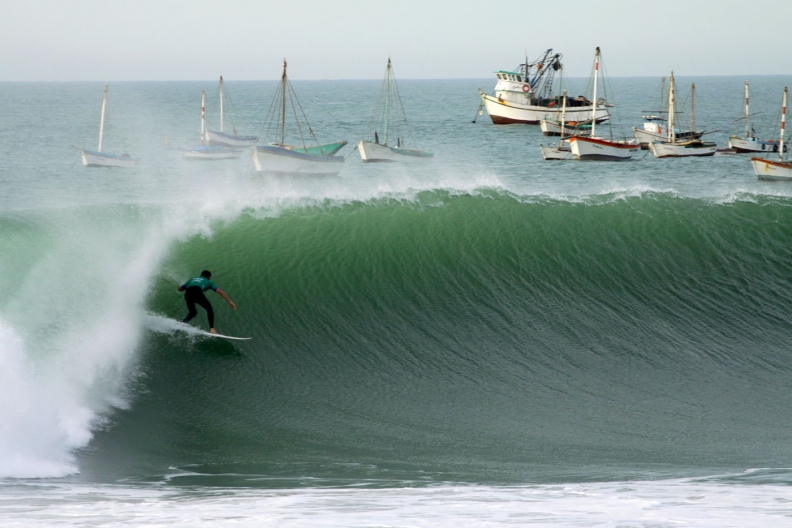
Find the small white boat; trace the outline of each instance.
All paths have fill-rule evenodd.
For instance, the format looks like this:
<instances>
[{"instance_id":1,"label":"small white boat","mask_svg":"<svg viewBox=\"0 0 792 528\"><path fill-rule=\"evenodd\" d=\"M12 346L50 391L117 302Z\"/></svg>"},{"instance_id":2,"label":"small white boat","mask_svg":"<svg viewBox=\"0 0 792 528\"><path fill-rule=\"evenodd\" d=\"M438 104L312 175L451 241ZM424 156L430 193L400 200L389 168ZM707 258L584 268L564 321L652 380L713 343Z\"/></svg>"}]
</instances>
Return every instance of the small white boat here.
<instances>
[{"instance_id":1,"label":"small white boat","mask_svg":"<svg viewBox=\"0 0 792 528\"><path fill-rule=\"evenodd\" d=\"M562 103L561 120L559 124L560 138L558 144L546 145L540 145L541 152L544 160L569 160L574 159L568 140L564 139L566 127L565 118L565 114L567 98L567 93L565 89L562 98Z\"/></svg>"},{"instance_id":2,"label":"small white boat","mask_svg":"<svg viewBox=\"0 0 792 528\"><path fill-rule=\"evenodd\" d=\"M675 95L674 76L672 71L670 78L669 86L668 133L667 140L660 142L650 142L650 149L656 158L679 157L695 157L714 156L717 150L717 145L713 142L705 142L700 139L693 139L679 140L676 136L676 132L674 128L675 106ZM694 105L695 93L695 83L691 87L691 122L690 129L694 131L694 123L695 109Z\"/></svg>"},{"instance_id":3,"label":"small white boat","mask_svg":"<svg viewBox=\"0 0 792 528\"><path fill-rule=\"evenodd\" d=\"M99 140L98 147L96 151L85 149L81 149L81 157L84 166L91 167L132 167L138 164L140 160L127 154L114 154L102 151L105 114L106 108L108 86L106 83L104 90L101 110Z\"/></svg>"},{"instance_id":4,"label":"small white boat","mask_svg":"<svg viewBox=\"0 0 792 528\"><path fill-rule=\"evenodd\" d=\"M768 181L792 181L792 162L784 160L786 149L784 134L785 134L785 120L788 98L788 88L784 87L782 102L782 106L780 132L778 154L778 161L773 161L764 158L752 157L751 162L755 172L759 180Z\"/></svg>"},{"instance_id":5,"label":"small white boat","mask_svg":"<svg viewBox=\"0 0 792 528\"><path fill-rule=\"evenodd\" d=\"M756 137L755 131L750 124L749 99L749 82L745 81L744 93L745 103L745 115L743 119L746 121L744 136L740 137L733 135L728 141L728 147L738 153L749 153L778 152L779 144L771 140L762 140Z\"/></svg>"},{"instance_id":6,"label":"small white boat","mask_svg":"<svg viewBox=\"0 0 792 528\"><path fill-rule=\"evenodd\" d=\"M387 63L385 79L377 99L377 103L372 116L373 141L362 140L358 143L357 148L363 162L391 162L421 160L427 160L433 158L433 153L414 148L410 149L405 147L405 135L412 139L411 144L415 143L412 132L406 117L396 82L390 58ZM376 128L382 131L382 142ZM396 141L391 141L395 135Z\"/></svg>"},{"instance_id":7,"label":"small white boat","mask_svg":"<svg viewBox=\"0 0 792 528\"><path fill-rule=\"evenodd\" d=\"M500 70L495 72L497 80L493 95L487 95L479 88L481 104L486 110L494 124L538 124L544 119L554 119L561 104L560 97L553 96L553 81L555 73L562 70L561 53L552 54L553 49L548 49L543 55L533 62L526 62L518 66L515 71ZM585 121L592 116L592 102L582 97L568 99L567 117L568 121ZM601 103L599 111L593 112L598 123L608 119L607 103Z\"/></svg>"},{"instance_id":8,"label":"small white boat","mask_svg":"<svg viewBox=\"0 0 792 528\"><path fill-rule=\"evenodd\" d=\"M257 143L259 137L253 136L245 136L237 135L234 128L232 135L224 131L224 88L223 77L220 75L219 86L220 112L220 131L206 129L206 142L211 146L218 146L236 148L242 148L251 147Z\"/></svg>"},{"instance_id":9,"label":"small white boat","mask_svg":"<svg viewBox=\"0 0 792 528\"><path fill-rule=\"evenodd\" d=\"M205 144L205 134L206 130L205 119L205 91L201 92L201 126L200 145L192 148L181 149L183 159L188 160L200 160L204 161L219 160L236 159L240 157L242 151L237 149L222 146Z\"/></svg>"},{"instance_id":10,"label":"small white boat","mask_svg":"<svg viewBox=\"0 0 792 528\"><path fill-rule=\"evenodd\" d=\"M303 118L306 122L307 128L317 145L307 146L304 140L304 135L296 109L301 107L287 76L287 63L284 58L282 78L270 109L270 113L265 120L268 131L274 127L280 130L280 141L272 142L262 146L256 146L253 151L254 163L258 173L271 175L316 176L333 176L339 174L346 157L334 155L348 142L344 141L320 145L303 111ZM294 114L294 120L298 134L302 143L301 146L286 143L287 115L287 100Z\"/></svg>"},{"instance_id":11,"label":"small white boat","mask_svg":"<svg viewBox=\"0 0 792 528\"><path fill-rule=\"evenodd\" d=\"M640 149L637 139L615 140L611 138L596 137L597 94L600 57L600 50L598 46L595 51L593 93L593 103L591 119L592 127L590 137L574 136L569 139L571 150L575 159L579 160L602 161L621 161L631 159Z\"/></svg>"}]
</instances>

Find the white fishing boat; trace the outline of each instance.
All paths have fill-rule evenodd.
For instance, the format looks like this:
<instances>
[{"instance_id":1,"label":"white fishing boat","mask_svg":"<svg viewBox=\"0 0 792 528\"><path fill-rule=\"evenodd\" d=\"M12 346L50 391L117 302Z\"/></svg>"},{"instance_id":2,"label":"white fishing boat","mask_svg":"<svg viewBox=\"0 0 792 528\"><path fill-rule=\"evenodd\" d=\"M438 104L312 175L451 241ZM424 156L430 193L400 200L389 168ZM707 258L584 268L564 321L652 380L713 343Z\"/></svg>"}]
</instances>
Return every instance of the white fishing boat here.
<instances>
[{"instance_id":1,"label":"white fishing boat","mask_svg":"<svg viewBox=\"0 0 792 528\"><path fill-rule=\"evenodd\" d=\"M562 98L562 103L561 120L559 124L560 136L558 144L546 145L540 145L541 152L544 160L569 160L574 159L568 140L564 140L566 127L565 126L565 118L567 97L567 93L565 89Z\"/></svg>"},{"instance_id":2,"label":"white fishing boat","mask_svg":"<svg viewBox=\"0 0 792 528\"><path fill-rule=\"evenodd\" d=\"M745 109L745 115L743 119L745 120L745 131L743 137L732 135L728 141L728 147L738 153L746 153L777 152L779 147L775 141L769 140L762 140L756 137L755 131L750 122L751 115L749 109L749 82L745 81L744 89Z\"/></svg>"},{"instance_id":3,"label":"white fishing boat","mask_svg":"<svg viewBox=\"0 0 792 528\"><path fill-rule=\"evenodd\" d=\"M575 159L579 160L602 161L621 161L630 159L640 148L636 139L616 140L612 138L597 137L596 132L597 98L600 58L600 50L598 46L595 51L593 93L592 98L593 102L591 119L592 127L590 136L574 136L569 139L571 150Z\"/></svg>"},{"instance_id":4,"label":"white fishing boat","mask_svg":"<svg viewBox=\"0 0 792 528\"><path fill-rule=\"evenodd\" d=\"M362 140L358 143L357 148L363 162L391 162L421 160L427 160L433 158L433 153L405 146L415 144L411 128L408 123L396 82L390 57L387 64L385 78L378 96L371 122L370 128L373 132L373 141ZM405 143L405 136L409 137L410 143ZM378 131L382 132L381 138Z\"/></svg>"},{"instance_id":5,"label":"white fishing boat","mask_svg":"<svg viewBox=\"0 0 792 528\"><path fill-rule=\"evenodd\" d=\"M220 116L220 131L208 129L206 131L206 141L209 146L219 146L237 148L245 148L254 146L258 142L258 137L254 136L249 136L237 135L235 128L231 129L233 133L229 133L225 131L225 120L224 89L223 77L220 75L219 86Z\"/></svg>"},{"instance_id":6,"label":"white fishing boat","mask_svg":"<svg viewBox=\"0 0 792 528\"><path fill-rule=\"evenodd\" d=\"M132 157L127 154L114 154L103 151L103 142L104 126L107 98L108 85L105 84L103 95L100 120L99 139L98 147L96 151L85 149L81 149L81 154L83 165L90 167L131 167L137 165L140 160Z\"/></svg>"},{"instance_id":7,"label":"white fishing boat","mask_svg":"<svg viewBox=\"0 0 792 528\"><path fill-rule=\"evenodd\" d=\"M561 54L553 54L549 48L541 57L534 61L521 64L513 71L500 70L495 72L497 80L493 95L486 94L480 89L481 106L485 108L494 124L538 124L544 119L554 119L561 104L560 96L553 95L553 82L555 73L562 70ZM567 99L567 120L577 122L592 118L593 103L581 96ZM608 119L607 103L603 101L597 111L593 113L597 122L602 122Z\"/></svg>"},{"instance_id":8,"label":"white fishing boat","mask_svg":"<svg viewBox=\"0 0 792 528\"><path fill-rule=\"evenodd\" d=\"M540 128L545 136L560 136L589 135L591 131L591 125L590 121L578 122L567 122L563 123L559 121L547 119L543 119L540 123Z\"/></svg>"},{"instance_id":9,"label":"white fishing boat","mask_svg":"<svg viewBox=\"0 0 792 528\"><path fill-rule=\"evenodd\" d=\"M781 120L780 129L780 135L778 143L779 147L777 151L778 155L778 160L774 161L764 158L752 157L751 162L755 172L759 180L768 181L792 181L792 162L785 160L786 147L785 142L785 119L788 100L788 88L784 87L782 102Z\"/></svg>"},{"instance_id":10,"label":"white fishing boat","mask_svg":"<svg viewBox=\"0 0 792 528\"><path fill-rule=\"evenodd\" d=\"M638 141L642 150L649 150L649 144L653 142L661 142L666 141L668 136L667 119L661 116L650 114L641 116L644 121L641 129L632 127L635 139ZM703 131L683 131L676 129L674 130L677 140L697 139L703 135ZM660 107L667 108L666 97L665 82L666 78L662 76L660 88ZM666 113L666 110L661 111Z\"/></svg>"},{"instance_id":11,"label":"white fishing boat","mask_svg":"<svg viewBox=\"0 0 792 528\"><path fill-rule=\"evenodd\" d=\"M188 160L200 160L204 161L236 159L241 156L241 150L236 149L223 146L209 145L205 143L206 132L205 111L205 91L201 91L201 126L200 145L191 148L181 149L183 159Z\"/></svg>"},{"instance_id":12,"label":"white fishing boat","mask_svg":"<svg viewBox=\"0 0 792 528\"><path fill-rule=\"evenodd\" d=\"M650 149L656 158L677 157L696 157L713 156L717 150L717 145L713 142L705 142L700 139L687 139L681 140L677 138L674 126L675 108L675 91L674 76L672 71L669 83L668 134L666 140L661 142L650 142ZM694 131L695 117L695 84L691 85L691 122L690 129Z\"/></svg>"},{"instance_id":13,"label":"white fishing boat","mask_svg":"<svg viewBox=\"0 0 792 528\"><path fill-rule=\"evenodd\" d=\"M253 153L255 167L260 174L306 176L333 176L340 173L345 157L335 155L348 141L343 141L327 144L319 144L313 130L310 126L287 76L287 63L284 59L282 78L265 121L267 127L266 136L276 126L280 131L280 141L256 146ZM301 141L300 145L286 144L287 114L287 101L293 112L294 125ZM310 146L306 145L300 119L297 113L299 107L308 131L317 144Z\"/></svg>"}]
</instances>

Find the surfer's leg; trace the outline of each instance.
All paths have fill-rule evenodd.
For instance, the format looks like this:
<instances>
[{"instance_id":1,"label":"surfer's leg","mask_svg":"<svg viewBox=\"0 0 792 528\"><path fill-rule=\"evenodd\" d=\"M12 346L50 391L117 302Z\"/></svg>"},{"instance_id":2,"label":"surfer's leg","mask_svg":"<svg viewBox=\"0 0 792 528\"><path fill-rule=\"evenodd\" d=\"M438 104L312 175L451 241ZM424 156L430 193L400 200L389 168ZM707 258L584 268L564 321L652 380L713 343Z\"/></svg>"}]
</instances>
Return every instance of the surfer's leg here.
<instances>
[{"instance_id":1,"label":"surfer's leg","mask_svg":"<svg viewBox=\"0 0 792 528\"><path fill-rule=\"evenodd\" d=\"M213 308L211 304L207 298L203 294L200 299L196 299L196 302L206 310L210 329L214 329L214 317Z\"/></svg>"},{"instance_id":2,"label":"surfer's leg","mask_svg":"<svg viewBox=\"0 0 792 528\"><path fill-rule=\"evenodd\" d=\"M190 300L187 300L188 313L186 317L182 320L183 323L187 323L189 321L197 315L197 311L194 302Z\"/></svg>"},{"instance_id":3,"label":"surfer's leg","mask_svg":"<svg viewBox=\"0 0 792 528\"><path fill-rule=\"evenodd\" d=\"M196 302L199 298L197 297L196 293L205 298L199 288L194 286L187 289L184 296L188 309L188 315L182 320L183 324L189 321L197 315Z\"/></svg>"}]
</instances>

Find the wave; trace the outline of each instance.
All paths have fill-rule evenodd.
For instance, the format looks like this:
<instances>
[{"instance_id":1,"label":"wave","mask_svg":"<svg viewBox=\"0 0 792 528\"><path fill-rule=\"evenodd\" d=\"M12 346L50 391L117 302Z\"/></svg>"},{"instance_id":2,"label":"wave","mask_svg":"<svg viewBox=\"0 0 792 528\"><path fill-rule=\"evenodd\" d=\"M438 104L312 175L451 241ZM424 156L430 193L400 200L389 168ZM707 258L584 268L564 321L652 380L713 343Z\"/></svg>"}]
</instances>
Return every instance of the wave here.
<instances>
[{"instance_id":1,"label":"wave","mask_svg":"<svg viewBox=\"0 0 792 528\"><path fill-rule=\"evenodd\" d=\"M200 474L256 473L292 476L297 466L319 477L424 474L440 480L542 481L579 472L589 479L622 477L639 468L689 467L693 472L715 468L776 467L789 453L784 433L790 422L777 404L790 377L787 318L792 301L786 287L792 238L790 198L744 194L717 200L683 198L674 193L639 190L565 199L483 189L463 192L436 190L362 200L324 200L278 209L250 209L221 221L173 219L156 212L112 213L98 236L92 222L78 223L80 236L97 251L47 248L40 273L20 271L14 311L5 305L2 318L25 335L8 349L35 355L55 343L37 364L55 364L68 404L85 411L77 422L78 439L38 451L62 464L60 472L74 471L73 450L91 440L91 450L79 452L82 472L157 472L169 466L189 466ZM147 332L144 322L146 312L178 320L185 308L175 286L205 268L238 305L236 313L215 302L220 332L252 336L253 341L237 344ZM50 293L65 287L64 297L78 309L49 342L33 335L46 326L38 316L22 317L19 302L37 286ZM68 275L47 276L71 258L83 265L98 254L104 258L88 268L88 293ZM34 388L45 385L36 373L11 374ZM57 240L58 228L48 225L42 238ZM32 306L47 307L44 293ZM33 434L20 428L20 443ZM85 335L101 336L87 347ZM194 324L206 325L202 312Z\"/></svg>"}]
</instances>

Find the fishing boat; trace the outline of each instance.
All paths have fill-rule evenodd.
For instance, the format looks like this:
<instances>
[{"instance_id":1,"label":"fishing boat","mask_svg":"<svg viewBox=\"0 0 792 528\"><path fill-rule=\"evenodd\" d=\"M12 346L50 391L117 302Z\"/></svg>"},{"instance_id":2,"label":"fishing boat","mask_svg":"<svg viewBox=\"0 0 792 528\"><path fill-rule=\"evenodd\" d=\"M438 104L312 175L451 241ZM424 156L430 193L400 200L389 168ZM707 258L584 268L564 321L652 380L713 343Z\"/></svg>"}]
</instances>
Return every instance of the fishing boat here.
<instances>
[{"instance_id":1,"label":"fishing boat","mask_svg":"<svg viewBox=\"0 0 792 528\"><path fill-rule=\"evenodd\" d=\"M222 160L239 158L241 154L241 150L220 146L207 145L205 142L206 135L205 108L205 91L201 91L201 126L200 145L191 148L181 149L182 155L185 160Z\"/></svg>"},{"instance_id":2,"label":"fishing boat","mask_svg":"<svg viewBox=\"0 0 792 528\"><path fill-rule=\"evenodd\" d=\"M98 147L96 151L85 149L80 149L83 165L90 167L131 167L137 165L140 160L132 157L127 154L114 154L103 151L103 143L104 125L107 99L108 85L105 84L104 89L101 110Z\"/></svg>"},{"instance_id":3,"label":"fishing boat","mask_svg":"<svg viewBox=\"0 0 792 528\"><path fill-rule=\"evenodd\" d=\"M641 150L649 150L649 144L653 142L661 142L666 141L668 136L667 119L661 116L649 114L641 116L644 121L641 129L632 127L635 139L638 140ZM674 131L677 140L699 139L703 134L703 131L692 131L694 130L682 131L676 128ZM660 107L666 106L665 77L662 77L660 88Z\"/></svg>"},{"instance_id":4,"label":"fishing boat","mask_svg":"<svg viewBox=\"0 0 792 528\"><path fill-rule=\"evenodd\" d=\"M358 143L357 148L363 162L393 162L431 159L434 153L406 147L404 135L410 136L410 144L415 144L411 128L408 123L396 82L390 57L387 64L386 73L373 113L370 127L373 131L373 141L362 140ZM382 133L381 139L378 131L378 126ZM394 135L396 139L394 144Z\"/></svg>"},{"instance_id":5,"label":"fishing boat","mask_svg":"<svg viewBox=\"0 0 792 528\"><path fill-rule=\"evenodd\" d=\"M562 54L553 54L553 49L549 49L535 61L522 63L513 71L500 70L495 72L497 80L493 95L485 94L480 88L481 107L485 108L494 124L538 124L544 119L551 119L556 115L561 103L560 96L553 95L553 83L555 73L562 70ZM592 116L593 103L582 96L567 99L567 121L584 122ZM602 102L598 111L593 112L596 122L602 122L608 119L607 103Z\"/></svg>"},{"instance_id":6,"label":"fishing boat","mask_svg":"<svg viewBox=\"0 0 792 528\"><path fill-rule=\"evenodd\" d=\"M589 120L582 122L567 122L563 123L560 121L547 119L543 119L540 123L540 128L545 136L561 136L584 135L590 134L592 125Z\"/></svg>"},{"instance_id":7,"label":"fishing boat","mask_svg":"<svg viewBox=\"0 0 792 528\"><path fill-rule=\"evenodd\" d=\"M778 161L774 161L764 158L752 157L751 160L755 173L759 180L768 181L792 181L792 162L784 160L786 149L784 134L785 134L785 120L788 98L788 88L784 87L782 102L780 133L777 152L778 154Z\"/></svg>"},{"instance_id":8,"label":"fishing boat","mask_svg":"<svg viewBox=\"0 0 792 528\"><path fill-rule=\"evenodd\" d=\"M312 129L309 124L287 75L287 63L284 58L282 77L265 121L267 127L266 138L275 126L280 130L280 141L256 146L253 152L255 168L260 174L281 175L333 176L340 173L345 157L335 155L348 141L342 141L320 145ZM286 144L287 113L287 102L293 111L294 123L302 144L298 145ZM297 111L299 107L308 131L317 144L309 146L305 143L305 138Z\"/></svg>"},{"instance_id":9,"label":"fishing boat","mask_svg":"<svg viewBox=\"0 0 792 528\"><path fill-rule=\"evenodd\" d=\"M559 124L560 136L558 144L548 145L541 145L540 147L542 154L544 160L567 160L574 159L568 140L564 139L566 127L565 118L566 111L567 93L565 89L562 98L562 103L561 120Z\"/></svg>"},{"instance_id":10,"label":"fishing boat","mask_svg":"<svg viewBox=\"0 0 792 528\"><path fill-rule=\"evenodd\" d=\"M237 148L253 147L258 142L258 137L254 136L245 136L237 135L235 127L232 129L233 133L227 133L224 128L224 124L225 118L224 113L224 95L223 76L220 76L219 85L220 117L220 131L208 129L206 131L206 141L209 146L219 146Z\"/></svg>"},{"instance_id":11,"label":"fishing boat","mask_svg":"<svg viewBox=\"0 0 792 528\"><path fill-rule=\"evenodd\" d=\"M743 137L732 135L728 142L728 147L738 153L748 153L769 152L773 151L774 146L776 152L778 149L778 144L771 140L762 140L756 137L755 131L750 122L751 115L749 109L749 82L745 81L744 89L745 111L745 115L743 119L745 120L745 131Z\"/></svg>"},{"instance_id":12,"label":"fishing boat","mask_svg":"<svg viewBox=\"0 0 792 528\"><path fill-rule=\"evenodd\" d=\"M603 161L622 161L630 159L639 149L638 141L634 139L615 140L611 137L605 138L596 135L597 113L597 96L600 60L600 49L598 46L595 51L593 88L591 116L592 127L590 136L574 136L569 139L571 151L575 159L580 160Z\"/></svg>"},{"instance_id":13,"label":"fishing boat","mask_svg":"<svg viewBox=\"0 0 792 528\"><path fill-rule=\"evenodd\" d=\"M674 76L672 71L669 83L668 132L666 141L660 142L650 142L650 149L656 158L677 157L694 157L713 156L717 150L717 145L713 142L706 142L700 139L677 139L674 127L675 107L675 89ZM690 129L694 131L694 123L695 109L694 105L695 97L695 84L691 85L691 120Z\"/></svg>"}]
</instances>

